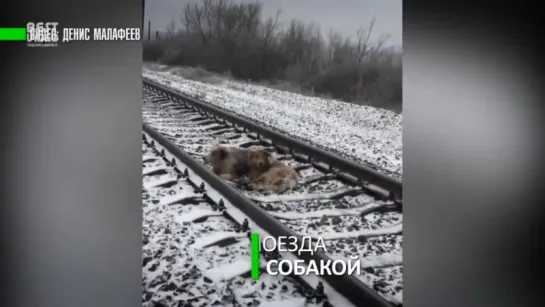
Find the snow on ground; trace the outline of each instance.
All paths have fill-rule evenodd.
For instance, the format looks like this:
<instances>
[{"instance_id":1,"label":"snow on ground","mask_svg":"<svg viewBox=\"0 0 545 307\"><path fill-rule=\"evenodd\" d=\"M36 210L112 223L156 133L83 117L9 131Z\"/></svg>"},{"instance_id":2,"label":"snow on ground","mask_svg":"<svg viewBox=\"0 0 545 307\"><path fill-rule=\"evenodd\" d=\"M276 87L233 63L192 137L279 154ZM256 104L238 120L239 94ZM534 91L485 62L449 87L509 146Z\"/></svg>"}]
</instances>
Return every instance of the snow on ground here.
<instances>
[{"instance_id":1,"label":"snow on ground","mask_svg":"<svg viewBox=\"0 0 545 307\"><path fill-rule=\"evenodd\" d=\"M402 115L386 110L322 98L310 97L255 85L225 80L213 85L185 79L172 73L173 69L163 66L156 66L153 70L143 67L143 77L175 90L194 96L216 106L253 120L286 134L371 167L393 177L400 178L402 174Z\"/></svg>"}]
</instances>

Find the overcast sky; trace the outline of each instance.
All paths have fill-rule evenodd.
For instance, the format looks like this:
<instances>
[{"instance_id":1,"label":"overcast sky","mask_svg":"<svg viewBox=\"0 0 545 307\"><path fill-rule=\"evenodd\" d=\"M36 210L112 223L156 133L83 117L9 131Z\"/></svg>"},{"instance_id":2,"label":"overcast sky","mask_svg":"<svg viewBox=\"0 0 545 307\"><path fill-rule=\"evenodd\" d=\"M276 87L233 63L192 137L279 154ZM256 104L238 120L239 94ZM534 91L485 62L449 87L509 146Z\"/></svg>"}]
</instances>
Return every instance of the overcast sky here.
<instances>
[{"instance_id":1,"label":"overcast sky","mask_svg":"<svg viewBox=\"0 0 545 307\"><path fill-rule=\"evenodd\" d=\"M322 33L326 34L331 28L347 36L355 36L357 28L368 25L375 15L375 24L371 40L376 40L380 34L389 34L388 45L402 46L402 0L262 0L264 17L274 16L277 10L281 9L280 22L286 24L292 19L297 19L307 23L314 22L320 26ZM146 0L145 23L146 29L148 20L151 20L152 31L165 29L168 23L174 18L177 24L180 24L180 17L183 6L189 2L194 2L200 0ZM256 2L256 0L236 0L246 2Z\"/></svg>"}]
</instances>

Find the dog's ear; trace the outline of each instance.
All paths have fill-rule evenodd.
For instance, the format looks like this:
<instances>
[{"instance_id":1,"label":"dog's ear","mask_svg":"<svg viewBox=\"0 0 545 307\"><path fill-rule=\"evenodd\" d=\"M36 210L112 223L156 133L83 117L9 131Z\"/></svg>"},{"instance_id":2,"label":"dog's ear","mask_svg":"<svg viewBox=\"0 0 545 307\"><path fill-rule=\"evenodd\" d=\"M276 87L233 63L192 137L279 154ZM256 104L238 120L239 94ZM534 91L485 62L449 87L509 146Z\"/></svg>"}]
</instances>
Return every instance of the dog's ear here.
<instances>
[{"instance_id":1,"label":"dog's ear","mask_svg":"<svg viewBox=\"0 0 545 307\"><path fill-rule=\"evenodd\" d=\"M226 149L224 148L220 148L218 152L219 158L221 160L225 159L226 158L228 154Z\"/></svg>"}]
</instances>

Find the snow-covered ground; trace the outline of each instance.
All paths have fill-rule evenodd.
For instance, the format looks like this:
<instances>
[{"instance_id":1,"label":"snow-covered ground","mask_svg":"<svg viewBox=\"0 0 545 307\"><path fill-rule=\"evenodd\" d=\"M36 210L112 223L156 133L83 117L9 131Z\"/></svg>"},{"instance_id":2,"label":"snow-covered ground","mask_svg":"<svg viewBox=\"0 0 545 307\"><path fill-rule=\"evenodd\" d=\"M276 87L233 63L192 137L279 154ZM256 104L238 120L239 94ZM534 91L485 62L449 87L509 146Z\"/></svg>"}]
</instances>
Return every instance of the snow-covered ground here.
<instances>
[{"instance_id":1,"label":"snow-covered ground","mask_svg":"<svg viewBox=\"0 0 545 307\"><path fill-rule=\"evenodd\" d=\"M214 85L186 79L173 73L174 69L163 66L153 66L153 68L143 67L143 77L170 88L198 98L214 105L265 125L278 131L371 167L387 175L400 178L402 174L402 115L386 110L365 106L357 105L335 100L305 96L256 85L224 80Z\"/></svg>"}]
</instances>

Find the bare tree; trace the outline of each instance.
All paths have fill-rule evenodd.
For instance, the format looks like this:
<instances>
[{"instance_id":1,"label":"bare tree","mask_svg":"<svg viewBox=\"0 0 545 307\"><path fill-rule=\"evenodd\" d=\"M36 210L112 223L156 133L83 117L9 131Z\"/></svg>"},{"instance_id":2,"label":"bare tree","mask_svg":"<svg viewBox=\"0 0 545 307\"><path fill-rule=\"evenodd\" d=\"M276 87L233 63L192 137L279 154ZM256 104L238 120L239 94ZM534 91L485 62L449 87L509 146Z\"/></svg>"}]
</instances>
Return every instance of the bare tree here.
<instances>
[{"instance_id":1,"label":"bare tree","mask_svg":"<svg viewBox=\"0 0 545 307\"><path fill-rule=\"evenodd\" d=\"M195 32L199 34L201 38L202 44L206 45L209 41L210 37L205 34L203 26L203 8L197 3L187 3L184 8L183 21L186 26L186 30L189 32Z\"/></svg>"},{"instance_id":2,"label":"bare tree","mask_svg":"<svg viewBox=\"0 0 545 307\"><path fill-rule=\"evenodd\" d=\"M161 40L163 51L149 48L147 58L169 54L168 62L180 65L200 66L208 70L220 72L231 71L234 78L269 79L282 79L294 82L300 87L349 101L363 101L382 98L393 101L401 98L401 67L398 60L394 61L393 52L384 48L388 35L381 35L375 40L373 35L375 18L371 20L368 26L357 29L354 40L330 29L325 38L317 24L305 24L297 20L290 21L285 27L279 24L280 10L274 15L262 18L262 4L228 0L202 0L186 3L180 16L182 32L177 30L173 19L165 29L165 40Z\"/></svg>"},{"instance_id":3,"label":"bare tree","mask_svg":"<svg viewBox=\"0 0 545 307\"><path fill-rule=\"evenodd\" d=\"M272 61L272 53L274 53L272 45L275 41L277 37L278 33L277 24L278 26L278 19L280 15L280 10L278 10L275 17L269 17L264 23L260 25L260 30L261 44L260 51L261 71L260 73L261 77L266 76L270 76L271 72L270 71L269 66L277 65L276 61Z\"/></svg>"},{"instance_id":4,"label":"bare tree","mask_svg":"<svg viewBox=\"0 0 545 307\"><path fill-rule=\"evenodd\" d=\"M173 38L176 33L176 26L174 18L172 18L170 22L167 25L165 30L165 34L166 38Z\"/></svg>"},{"instance_id":5,"label":"bare tree","mask_svg":"<svg viewBox=\"0 0 545 307\"><path fill-rule=\"evenodd\" d=\"M371 21L369 26L366 31L362 28L358 29L357 34L358 39L357 46L357 51L358 55L357 62L361 62L368 50L369 39L370 39L373 29L375 21L375 17L373 17Z\"/></svg>"}]
</instances>

